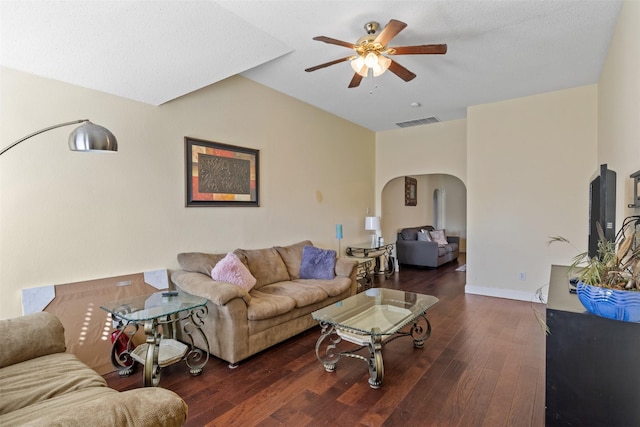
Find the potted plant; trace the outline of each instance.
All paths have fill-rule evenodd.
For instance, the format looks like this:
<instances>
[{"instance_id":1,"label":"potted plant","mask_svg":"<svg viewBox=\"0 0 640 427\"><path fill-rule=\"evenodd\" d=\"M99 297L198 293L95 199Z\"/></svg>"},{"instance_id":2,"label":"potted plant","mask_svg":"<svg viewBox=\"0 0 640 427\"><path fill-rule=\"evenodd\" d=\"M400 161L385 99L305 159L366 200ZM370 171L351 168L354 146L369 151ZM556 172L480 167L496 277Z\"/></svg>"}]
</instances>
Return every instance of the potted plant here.
<instances>
[{"instance_id":1,"label":"potted plant","mask_svg":"<svg viewBox=\"0 0 640 427\"><path fill-rule=\"evenodd\" d=\"M607 318L632 322L640 322L640 233L637 226L640 222L640 216L631 216L625 219L613 242L605 239L601 226L597 224L599 239L597 256L589 257L588 253L584 252L574 257L570 270L578 276L577 290L578 298L589 312ZM557 242L571 243L562 236L551 237L550 243Z\"/></svg>"}]
</instances>

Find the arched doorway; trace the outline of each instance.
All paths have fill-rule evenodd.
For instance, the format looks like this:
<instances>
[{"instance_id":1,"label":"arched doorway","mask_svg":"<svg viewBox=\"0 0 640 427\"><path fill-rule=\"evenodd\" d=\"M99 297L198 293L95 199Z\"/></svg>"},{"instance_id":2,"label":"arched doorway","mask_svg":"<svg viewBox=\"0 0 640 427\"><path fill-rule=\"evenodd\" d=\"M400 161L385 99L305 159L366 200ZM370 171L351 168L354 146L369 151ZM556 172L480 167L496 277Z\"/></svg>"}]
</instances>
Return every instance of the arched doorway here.
<instances>
[{"instance_id":1,"label":"arched doorway","mask_svg":"<svg viewBox=\"0 0 640 427\"><path fill-rule=\"evenodd\" d=\"M447 234L460 237L460 252L466 252L467 192L466 187L460 179L452 175L444 174L424 174L422 175L408 175L417 179L417 204L413 206L405 206L405 177L403 176L392 179L382 188L381 201L381 212L382 234L386 241L395 241L399 230L406 227L429 225L442 229L446 229Z\"/></svg>"}]
</instances>

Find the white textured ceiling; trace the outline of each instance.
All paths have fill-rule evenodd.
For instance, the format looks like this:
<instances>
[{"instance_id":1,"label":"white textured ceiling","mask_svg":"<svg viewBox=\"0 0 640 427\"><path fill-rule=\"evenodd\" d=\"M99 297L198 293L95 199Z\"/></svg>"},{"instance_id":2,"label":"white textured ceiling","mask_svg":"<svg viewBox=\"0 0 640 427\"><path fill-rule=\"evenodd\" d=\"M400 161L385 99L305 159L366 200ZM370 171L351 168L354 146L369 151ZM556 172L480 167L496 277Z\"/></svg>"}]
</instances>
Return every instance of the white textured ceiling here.
<instances>
[{"instance_id":1,"label":"white textured ceiling","mask_svg":"<svg viewBox=\"0 0 640 427\"><path fill-rule=\"evenodd\" d=\"M0 0L0 65L97 90L157 106L233 75L238 74L375 131L398 128L394 123L434 116L443 121L465 117L468 106L568 88L597 82L621 5L619 0L486 0L361 1L279 0L265 1L104 1L18 1ZM319 34L353 43L365 33L364 23L377 20L383 26L391 19L397 19L409 25L391 41L390 46L447 43L447 55L397 55L393 59L418 75L409 83L388 72L377 78L364 78L359 88L346 88L353 74L348 61L307 74L303 69L350 55L351 49L311 40Z\"/></svg>"}]
</instances>

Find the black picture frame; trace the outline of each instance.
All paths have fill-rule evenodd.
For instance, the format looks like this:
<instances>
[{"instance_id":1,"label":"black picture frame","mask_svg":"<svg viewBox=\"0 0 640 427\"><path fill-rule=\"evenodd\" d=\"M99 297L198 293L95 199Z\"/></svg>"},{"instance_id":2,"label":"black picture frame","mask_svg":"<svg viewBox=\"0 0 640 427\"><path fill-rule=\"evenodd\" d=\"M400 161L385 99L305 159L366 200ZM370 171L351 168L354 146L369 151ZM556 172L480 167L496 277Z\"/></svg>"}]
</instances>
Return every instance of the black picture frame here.
<instances>
[{"instance_id":1,"label":"black picture frame","mask_svg":"<svg viewBox=\"0 0 640 427\"><path fill-rule=\"evenodd\" d=\"M189 137L185 137L186 207L228 207L232 206L241 207L259 207L259 150Z\"/></svg>"}]
</instances>

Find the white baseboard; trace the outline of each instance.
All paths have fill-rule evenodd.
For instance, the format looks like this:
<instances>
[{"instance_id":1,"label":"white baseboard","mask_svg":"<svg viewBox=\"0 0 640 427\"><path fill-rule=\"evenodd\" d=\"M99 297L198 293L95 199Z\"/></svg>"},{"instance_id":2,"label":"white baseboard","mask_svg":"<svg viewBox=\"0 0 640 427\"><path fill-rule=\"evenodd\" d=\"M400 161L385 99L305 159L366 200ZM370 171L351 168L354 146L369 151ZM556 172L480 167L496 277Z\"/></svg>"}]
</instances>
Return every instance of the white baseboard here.
<instances>
[{"instance_id":1,"label":"white baseboard","mask_svg":"<svg viewBox=\"0 0 640 427\"><path fill-rule=\"evenodd\" d=\"M471 294L482 295L486 296L502 298L532 302L541 303L535 292L526 292L509 289L503 289L465 285L465 294Z\"/></svg>"}]
</instances>

